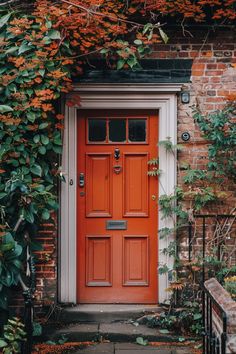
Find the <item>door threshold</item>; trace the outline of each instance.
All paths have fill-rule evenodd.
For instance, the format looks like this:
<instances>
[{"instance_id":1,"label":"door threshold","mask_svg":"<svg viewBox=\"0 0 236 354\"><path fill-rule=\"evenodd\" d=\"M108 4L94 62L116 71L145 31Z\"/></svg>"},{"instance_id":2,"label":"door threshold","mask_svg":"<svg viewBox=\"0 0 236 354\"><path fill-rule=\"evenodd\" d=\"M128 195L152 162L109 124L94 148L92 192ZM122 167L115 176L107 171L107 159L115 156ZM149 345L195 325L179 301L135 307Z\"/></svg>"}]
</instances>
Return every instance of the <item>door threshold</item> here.
<instances>
[{"instance_id":1,"label":"door threshold","mask_svg":"<svg viewBox=\"0 0 236 354\"><path fill-rule=\"evenodd\" d=\"M106 322L127 321L132 319L136 319L146 314L159 313L163 311L163 308L157 304L94 304L79 304L72 307L65 306L61 312L60 317L60 321L67 323L92 322L99 323Z\"/></svg>"}]
</instances>

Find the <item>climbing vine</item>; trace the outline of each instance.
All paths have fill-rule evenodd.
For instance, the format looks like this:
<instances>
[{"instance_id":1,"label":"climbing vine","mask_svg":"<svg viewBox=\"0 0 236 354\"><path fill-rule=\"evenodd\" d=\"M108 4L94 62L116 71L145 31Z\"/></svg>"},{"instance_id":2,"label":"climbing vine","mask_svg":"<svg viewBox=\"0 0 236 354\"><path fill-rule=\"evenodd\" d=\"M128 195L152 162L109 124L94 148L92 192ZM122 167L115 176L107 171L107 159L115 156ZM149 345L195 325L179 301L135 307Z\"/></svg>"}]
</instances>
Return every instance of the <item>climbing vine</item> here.
<instances>
[{"instance_id":1,"label":"climbing vine","mask_svg":"<svg viewBox=\"0 0 236 354\"><path fill-rule=\"evenodd\" d=\"M235 1L230 0L218 1L158 1L111 1L105 0L95 1L83 0L37 1L21 2L13 0L8 0L0 4L0 156L0 307L7 308L8 288L20 282L24 267L25 261L32 252L40 247L37 243L37 229L41 222L51 219L59 206L55 190L58 180L63 179L60 169L60 155L62 151L63 111L61 112L59 99L72 89L72 78L81 76L84 61L88 61L92 54L105 57L109 67L120 69L129 67L133 69L139 66L139 59L149 52L152 44L161 41L167 42L168 38L162 25L162 17L166 15L176 16L182 21L189 19L203 21L207 14L214 21L231 21L235 19ZM79 105L79 97L67 101L67 105Z\"/></svg>"},{"instance_id":2,"label":"climbing vine","mask_svg":"<svg viewBox=\"0 0 236 354\"><path fill-rule=\"evenodd\" d=\"M170 228L165 227L159 231L159 238L166 238L174 234L179 235L183 233L186 241L186 232L190 226L193 230L193 238L196 237L197 222L194 214L207 212L216 215L221 214L220 206L230 215L221 222L216 218L213 232L207 236L205 247L204 256L198 246L191 259L181 256L181 247L179 237L169 243L168 247L163 249L163 253L173 258L174 264L172 270L165 264L161 265L159 269L160 274L169 273L172 279L167 290L172 293L170 309L159 318L152 320L154 325L172 329L176 326L185 328L185 320L190 325L190 329L197 334L201 334L201 316L200 309L201 305L200 286L204 271L205 276L214 277L235 297L236 292L235 280L236 268L231 258L236 251L236 245L231 242L227 243L234 228L236 218L235 208L227 204L229 193L227 189L231 185L231 191L235 190L236 142L235 107L235 97L231 97L229 103L222 109L206 115L201 112L195 107L193 111L193 118L200 128L203 138L207 140L208 154L204 168L192 169L190 165L183 162L178 168L179 183L171 195L164 194L158 199L159 207L162 212L163 218L172 218L174 227ZM176 156L179 150L185 149L180 145L173 145L170 138L158 144L165 146L166 151ZM149 176L156 176L160 174L157 160L149 161L150 167ZM184 312L179 312L174 308L177 304L184 307ZM193 241L187 246L193 248Z\"/></svg>"}]
</instances>

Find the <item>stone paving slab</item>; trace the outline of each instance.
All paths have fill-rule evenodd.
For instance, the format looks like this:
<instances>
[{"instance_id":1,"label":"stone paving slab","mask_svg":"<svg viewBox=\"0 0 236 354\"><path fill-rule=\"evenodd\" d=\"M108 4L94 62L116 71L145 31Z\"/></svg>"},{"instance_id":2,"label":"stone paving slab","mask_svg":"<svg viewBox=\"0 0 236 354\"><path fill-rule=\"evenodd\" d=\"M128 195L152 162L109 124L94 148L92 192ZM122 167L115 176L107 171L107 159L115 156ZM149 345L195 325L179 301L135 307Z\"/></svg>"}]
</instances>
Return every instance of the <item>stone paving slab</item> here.
<instances>
[{"instance_id":1,"label":"stone paving slab","mask_svg":"<svg viewBox=\"0 0 236 354\"><path fill-rule=\"evenodd\" d=\"M158 330L154 328L150 328L144 325L135 326L131 324L127 323L123 323L95 324L89 323L91 324L77 324L69 325L63 328L58 329L52 328L48 328L43 330L43 339L46 340L50 339L55 341L63 335L67 337L69 341L99 341L108 340L112 342L131 342L135 343L137 337L142 337L147 340L153 342L157 341L160 342L178 342L178 337L171 334L161 334Z\"/></svg>"},{"instance_id":2,"label":"stone paving slab","mask_svg":"<svg viewBox=\"0 0 236 354\"><path fill-rule=\"evenodd\" d=\"M171 348L165 347L167 346L160 348L159 346L158 348L150 346L141 346L134 343L103 343L99 344L96 344L80 350L77 350L75 353L73 350L73 354L109 354L190 354L189 349L190 348Z\"/></svg>"},{"instance_id":3,"label":"stone paving slab","mask_svg":"<svg viewBox=\"0 0 236 354\"><path fill-rule=\"evenodd\" d=\"M97 324L79 324L75 326L70 326L54 331L47 331L44 335L45 339L56 340L58 339L63 335L68 338L69 341L92 341L97 339L98 337L98 331L99 325Z\"/></svg>"},{"instance_id":4,"label":"stone paving slab","mask_svg":"<svg viewBox=\"0 0 236 354\"><path fill-rule=\"evenodd\" d=\"M170 335L165 335L161 334L158 330L154 328L150 328L144 325L135 326L131 324L125 323L115 323L105 324L101 323L99 329L99 335L103 338L107 339L114 342L135 342L137 337L142 337L151 341L160 341L171 342L178 341L178 336Z\"/></svg>"},{"instance_id":5,"label":"stone paving slab","mask_svg":"<svg viewBox=\"0 0 236 354\"><path fill-rule=\"evenodd\" d=\"M147 346L141 346L137 344L133 343L115 343L114 346L115 346L115 350L139 350L141 348L143 350L147 350L147 349L151 350L155 350L156 349L155 347Z\"/></svg>"},{"instance_id":6,"label":"stone paving slab","mask_svg":"<svg viewBox=\"0 0 236 354\"><path fill-rule=\"evenodd\" d=\"M146 350L141 349L127 350L117 350L116 349L115 354L146 354L150 353L155 354L153 353L162 354L175 354L172 351L160 349L155 349L155 351L151 350L153 349L146 348Z\"/></svg>"},{"instance_id":7,"label":"stone paving slab","mask_svg":"<svg viewBox=\"0 0 236 354\"><path fill-rule=\"evenodd\" d=\"M72 353L77 354L90 354L88 353L94 354L92 353L99 354L114 354L115 350L114 348L114 344L112 343L100 343L102 344L98 344L90 346L81 350L77 350L77 351Z\"/></svg>"}]
</instances>

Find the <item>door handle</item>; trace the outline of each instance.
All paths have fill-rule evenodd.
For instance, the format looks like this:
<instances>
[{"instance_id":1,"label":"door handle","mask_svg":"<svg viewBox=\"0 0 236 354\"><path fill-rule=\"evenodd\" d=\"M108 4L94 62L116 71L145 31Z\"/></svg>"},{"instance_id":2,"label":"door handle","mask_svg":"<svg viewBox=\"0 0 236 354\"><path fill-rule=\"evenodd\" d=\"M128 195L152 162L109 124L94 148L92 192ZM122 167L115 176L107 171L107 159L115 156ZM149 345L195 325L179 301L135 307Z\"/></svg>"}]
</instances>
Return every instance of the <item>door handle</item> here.
<instances>
[{"instance_id":1,"label":"door handle","mask_svg":"<svg viewBox=\"0 0 236 354\"><path fill-rule=\"evenodd\" d=\"M80 188L84 187L85 183L84 173L80 173L79 178L79 187L82 187Z\"/></svg>"},{"instance_id":2,"label":"door handle","mask_svg":"<svg viewBox=\"0 0 236 354\"><path fill-rule=\"evenodd\" d=\"M122 166L120 165L115 165L114 164L113 169L116 174L119 174L122 170Z\"/></svg>"}]
</instances>

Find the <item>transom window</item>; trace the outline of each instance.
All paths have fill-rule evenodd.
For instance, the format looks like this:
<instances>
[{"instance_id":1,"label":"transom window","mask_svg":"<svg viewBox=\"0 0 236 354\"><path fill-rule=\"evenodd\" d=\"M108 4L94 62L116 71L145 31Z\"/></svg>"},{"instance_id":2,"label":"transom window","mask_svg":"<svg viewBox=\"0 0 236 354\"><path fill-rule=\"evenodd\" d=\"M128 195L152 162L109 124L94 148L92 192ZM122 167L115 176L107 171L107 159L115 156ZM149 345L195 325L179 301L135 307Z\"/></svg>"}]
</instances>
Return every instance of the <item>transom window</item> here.
<instances>
[{"instance_id":1,"label":"transom window","mask_svg":"<svg viewBox=\"0 0 236 354\"><path fill-rule=\"evenodd\" d=\"M87 121L87 143L101 143L105 144L120 143L147 143L147 118L134 117L136 118L89 118Z\"/></svg>"}]
</instances>

